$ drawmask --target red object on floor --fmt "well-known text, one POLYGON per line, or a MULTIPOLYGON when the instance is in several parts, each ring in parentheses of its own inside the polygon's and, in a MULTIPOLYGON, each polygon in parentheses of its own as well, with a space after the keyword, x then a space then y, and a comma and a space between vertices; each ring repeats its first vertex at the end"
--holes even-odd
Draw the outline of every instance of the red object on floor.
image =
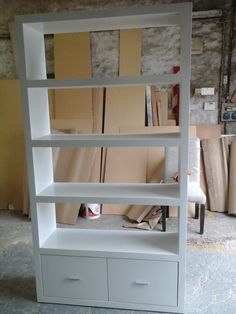
MULTIPOLYGON (((174 100, 175 98, 175 104, 172 110, 173 114, 175 115, 176 123, 178 126, 179 124, 179 84, 175 84, 172 89, 172 95, 174 100)), ((180 66, 173 66, 172 70, 173 74, 175 74, 179 72, 180 70, 180 66)))

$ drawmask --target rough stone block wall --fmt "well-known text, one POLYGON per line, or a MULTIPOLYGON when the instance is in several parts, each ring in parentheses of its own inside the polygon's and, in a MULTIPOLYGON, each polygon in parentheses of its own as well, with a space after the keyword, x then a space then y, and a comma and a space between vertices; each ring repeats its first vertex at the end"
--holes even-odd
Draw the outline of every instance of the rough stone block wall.
MULTIPOLYGON (((199 37, 203 39, 203 54, 192 55, 191 98, 190 109, 190 120, 191 124, 205 124, 209 123, 213 124, 218 123, 219 110, 211 111, 203 111, 204 101, 214 101, 218 104, 219 98, 222 57, 222 44, 225 39, 223 36, 224 32, 224 26, 229 27, 229 21, 225 25, 221 17, 214 19, 209 19, 193 20, 193 37, 199 37), (194 90, 201 87, 215 87, 215 95, 202 97, 194 95, 194 90)), ((116 7, 122 7, 163 3, 186 2, 178 0, 161 0, 157 1, 151 0, 144 0, 140 1, 136 0, 85 0, 81 1, 71 0, 23 0, 19 1, 15 0, 0 0, 0 79, 10 79, 17 78, 17 73, 15 64, 14 47, 14 30, 11 24, 14 20, 15 15, 78 10, 87 10, 116 7)), ((168 28, 151 29, 153 28, 143 30, 142 35, 142 74, 161 73, 170 73, 173 65, 178 65, 179 59, 179 29, 176 27, 166 27, 168 28)), ((117 75, 118 71, 119 35, 118 31, 91 33, 92 61, 92 71, 94 76, 105 75, 117 75)), ((229 19, 232 4, 232 0, 221 1, 217 0, 213 1, 209 0, 193 0, 193 7, 194 11, 200 11, 212 9, 222 9, 226 20, 229 19)), ((47 64, 47 69, 48 73, 53 73, 53 43, 52 36, 45 37, 47 64)), ((232 82, 230 89, 231 93, 236 89, 236 71, 232 70, 231 74, 232 82)), ((236 60, 236 50, 234 41, 234 48, 232 56, 232 66, 235 70, 236 60)), ((230 131, 236 130, 235 123, 228 125, 230 131)), ((223 60, 227 65, 227 56, 223 60)))

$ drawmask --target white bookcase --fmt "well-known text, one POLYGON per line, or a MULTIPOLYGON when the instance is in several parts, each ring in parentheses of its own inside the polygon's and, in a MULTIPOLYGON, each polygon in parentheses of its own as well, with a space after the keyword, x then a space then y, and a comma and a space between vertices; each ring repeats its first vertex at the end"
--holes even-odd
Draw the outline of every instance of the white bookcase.
POLYGON ((16 20, 18 57, 20 71, 21 89, 24 118, 30 197, 31 206, 36 277, 37 297, 39 302, 59 303, 156 311, 183 312, 184 306, 186 226, 187 198, 188 131, 189 114, 191 27, 191 3, 169 5, 136 7, 132 8, 79 12, 22 16, 18 16, 16 20), (136 77, 122 77, 81 79, 47 79, 45 58, 44 35, 58 33, 113 30, 120 29, 155 27, 180 24, 181 32, 180 72, 176 74, 157 75, 136 77), (50 133, 50 123, 48 103, 48 89, 65 88, 84 88, 135 85, 155 85, 160 83, 173 84, 178 83, 180 87, 180 134, 159 134, 125 135, 97 134, 75 135, 56 135, 50 133), (180 160, 179 164, 180 184, 123 184, 81 183, 53 183, 52 147, 81 146, 85 147, 118 146, 169 146, 180 146, 180 160), (174 205, 179 207, 178 232, 152 232, 113 230, 84 230, 73 228, 57 228, 55 216, 55 206, 57 202, 77 203, 78 202, 123 204, 174 205))

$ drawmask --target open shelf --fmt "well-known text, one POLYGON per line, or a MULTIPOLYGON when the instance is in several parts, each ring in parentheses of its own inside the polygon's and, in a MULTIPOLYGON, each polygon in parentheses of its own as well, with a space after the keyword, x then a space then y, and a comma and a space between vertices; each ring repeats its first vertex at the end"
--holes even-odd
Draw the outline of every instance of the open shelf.
POLYGON ((57 79, 27 80, 27 88, 44 88, 52 89, 75 88, 84 88, 107 87, 114 87, 119 86, 123 87, 139 85, 145 85, 168 84, 176 84, 182 82, 182 77, 181 73, 176 74, 167 74, 144 76, 140 76, 118 77, 97 77, 88 79, 84 78, 78 79, 57 79))
POLYGON ((53 183, 36 196, 36 202, 57 203, 76 203, 80 202, 83 203, 116 204, 152 205, 160 205, 179 206, 180 203, 179 198, 179 184, 132 184, 124 183, 126 184, 116 183, 53 183))
POLYGON ((169 133, 167 134, 103 134, 53 134, 45 136, 35 139, 31 142, 33 147, 104 147, 139 147, 162 146, 175 146, 179 145, 180 141, 180 133, 169 133))
POLYGON ((61 255, 98 256, 105 257, 143 258, 152 259, 178 260, 178 237, 177 233, 164 233, 156 231, 151 232, 143 231, 107 230, 93 230, 83 229, 57 228, 44 243, 40 249, 40 253, 44 254, 61 255))

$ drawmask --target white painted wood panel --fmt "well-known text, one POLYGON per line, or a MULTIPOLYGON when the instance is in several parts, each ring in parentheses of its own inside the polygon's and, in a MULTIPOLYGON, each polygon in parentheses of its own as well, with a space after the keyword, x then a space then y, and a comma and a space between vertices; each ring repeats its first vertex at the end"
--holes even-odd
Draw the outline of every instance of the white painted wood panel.
POLYGON ((36 194, 40 193, 43 190, 53 182, 53 174, 52 153, 52 149, 50 148, 44 148, 38 147, 32 149, 33 157, 33 174, 35 182, 35 184, 36 194))
POLYGON ((95 256, 106 257, 126 257, 156 259, 174 260, 178 260, 178 234, 174 233, 163 233, 159 231, 153 232, 126 230, 95 230, 68 228, 57 228, 47 240, 43 244, 40 249, 40 252, 46 254, 73 255, 95 256))
POLYGON ((37 212, 38 230, 39 246, 42 246, 43 244, 56 229, 55 203, 37 203, 37 212))
POLYGON ((177 288, 178 266, 178 262, 158 261, 130 260, 124 259, 108 259, 108 274, 109 296, 109 300, 119 302, 126 302, 148 304, 154 304, 170 306, 177 306, 177 288))
POLYGON ((76 183, 73 182, 69 183, 56 182, 51 184, 43 190, 40 190, 36 197, 36 202, 49 202, 64 203, 68 202, 75 203, 82 203, 117 204, 163 205, 178 206, 179 204, 179 184, 159 184, 153 183, 145 184, 138 183, 134 184, 130 183, 76 183))
POLYGON ((54 134, 46 135, 32 140, 32 146, 37 147, 139 147, 162 146, 176 146, 180 144, 180 138, 179 133, 170 133, 166 134, 69 134, 71 135, 65 134, 56 135, 54 134))
POLYGON ((107 267, 105 258, 74 257, 68 256, 53 256, 41 255, 42 263, 43 289, 43 295, 50 297, 60 297, 96 300, 108 300, 107 279, 107 267))
POLYGON ((84 78, 72 79, 55 79, 27 80, 27 88, 46 88, 50 89, 75 88, 88 88, 103 87, 132 86, 145 85, 168 84, 176 84, 182 82, 182 77, 181 72, 177 74, 166 74, 143 76, 138 76, 106 77, 96 77, 88 79, 84 78))
POLYGON ((46 79, 46 65, 45 52, 44 37, 43 33, 30 27, 29 25, 25 24, 23 24, 24 38, 24 48, 25 58, 26 74, 26 78, 30 80, 31 79, 46 79))

